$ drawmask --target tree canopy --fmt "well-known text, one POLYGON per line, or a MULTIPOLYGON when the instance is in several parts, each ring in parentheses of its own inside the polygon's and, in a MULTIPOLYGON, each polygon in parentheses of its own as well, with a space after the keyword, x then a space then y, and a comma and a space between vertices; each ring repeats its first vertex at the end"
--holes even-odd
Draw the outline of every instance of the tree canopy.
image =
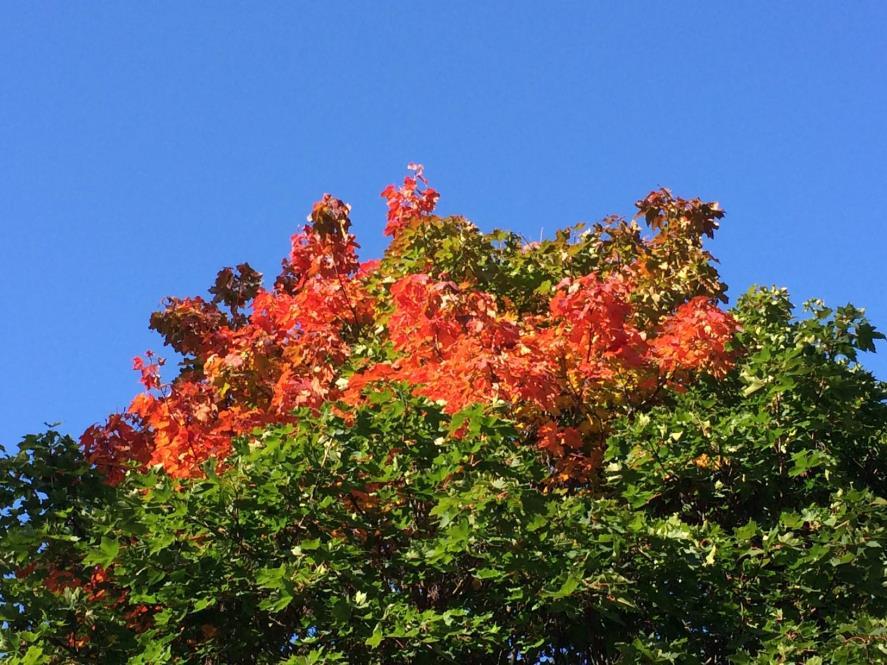
POLYGON ((386 188, 388 248, 380 260, 360 262, 346 204, 328 194, 315 204, 271 287, 247 263, 219 271, 207 297, 170 298, 150 320, 179 364, 176 376, 164 379, 164 359, 150 351, 133 361, 144 389, 125 410, 88 429, 77 441, 54 430, 29 436, 0 462, 1 652, 8 663, 287 663, 887 663, 887 388, 861 365, 859 356, 882 337, 853 305, 833 310, 814 300, 798 314, 782 288, 753 288, 726 311, 726 289, 703 242, 714 234, 724 213, 716 203, 683 199, 662 188, 637 201, 637 216, 569 227, 538 243, 505 231, 482 232, 466 218, 435 215, 438 196, 417 165, 401 185, 386 188))

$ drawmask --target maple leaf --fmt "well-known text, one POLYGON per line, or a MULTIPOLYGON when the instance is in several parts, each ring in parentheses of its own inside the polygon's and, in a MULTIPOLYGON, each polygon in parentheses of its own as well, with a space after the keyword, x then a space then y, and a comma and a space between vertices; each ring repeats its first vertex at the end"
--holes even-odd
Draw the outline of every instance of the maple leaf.
MULTIPOLYGON (((209 302, 200 297, 167 299, 165 309, 151 316, 151 325, 184 359, 180 375, 166 386, 160 382, 161 359, 149 352, 133 361, 145 390, 134 398, 127 411, 87 430, 81 438, 90 460, 117 483, 129 462, 160 464, 173 476, 194 476, 207 458, 225 459, 234 439, 264 424, 292 422, 296 409, 358 404, 376 384, 394 382, 408 385, 414 394, 437 403, 451 415, 474 403, 507 404, 517 422, 556 463, 555 477, 578 478, 596 470, 609 423, 625 408, 649 403, 663 385, 678 387, 698 372, 723 377, 732 365, 731 341, 736 321, 716 307, 694 280, 668 282, 684 262, 691 273, 707 258, 698 245, 699 235, 711 235, 723 213, 716 205, 674 197, 667 189, 650 193, 637 207, 658 236, 642 242, 637 227, 620 220, 610 222, 602 263, 589 272, 564 278, 547 290, 547 314, 526 314, 473 279, 456 284, 432 269, 435 254, 402 265, 398 253, 416 251, 411 244, 396 242, 398 233, 431 217, 440 194, 429 186, 421 164, 411 164, 401 186, 389 185, 382 193, 388 207, 385 233, 396 238, 382 260, 360 262, 347 204, 327 193, 312 206, 306 226, 292 236, 290 251, 272 290, 262 289, 261 274, 244 263, 218 272, 209 302)), ((515 255, 529 258, 546 249, 543 243, 521 243, 515 255)), ((451 227, 461 234, 471 227, 466 222, 451 227)))

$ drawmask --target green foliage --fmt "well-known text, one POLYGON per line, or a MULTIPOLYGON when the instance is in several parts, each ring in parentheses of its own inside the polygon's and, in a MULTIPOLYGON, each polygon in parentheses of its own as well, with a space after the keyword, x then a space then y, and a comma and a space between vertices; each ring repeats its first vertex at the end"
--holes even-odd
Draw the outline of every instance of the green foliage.
MULTIPOLYGON (((631 266, 640 266, 640 274, 634 276, 639 288, 633 296, 642 313, 647 309, 668 309, 684 301, 689 294, 706 295, 722 299, 726 287, 720 280, 709 253, 702 249, 702 230, 660 228, 659 243, 652 244, 645 240, 637 221, 613 217, 591 225, 581 224, 558 230, 552 239, 529 242, 517 234, 502 230, 484 233, 464 217, 431 217, 425 218, 422 224, 405 228, 397 237, 382 264, 382 277, 424 272, 436 278, 468 283, 496 296, 519 312, 541 313, 547 309, 549 298, 561 280, 593 273, 602 277, 631 266)), ((638 202, 638 207, 645 211, 644 202, 638 202)))
MULTIPOLYGON (((54 432, 26 438, 17 453, 0 460, 0 568, 5 663, 542 663, 887 663, 887 390, 857 363, 879 337, 858 309, 809 304, 809 316, 797 321, 784 291, 760 290, 744 295, 733 312, 743 326, 738 341, 743 351, 731 376, 665 395, 663 403, 622 417, 608 442, 601 478, 594 488, 569 489, 550 483, 550 465, 502 413, 476 406, 450 418, 436 406, 395 388, 372 395, 371 403, 353 412, 330 406, 318 414, 302 412, 297 426, 273 426, 240 443, 224 464, 206 463, 204 478, 173 479, 159 470, 132 472, 114 488, 87 466, 76 443, 54 432), (78 584, 53 584, 53 572, 38 565, 48 550, 79 578, 78 584), (107 581, 95 582, 95 570, 106 571, 107 581)), ((503 262, 532 280, 556 278, 555 268, 503 262)))
MULTIPOLYGON (((696 596, 712 617, 700 630, 707 645, 718 645, 711 653, 731 656, 731 662, 874 662, 887 659, 885 553, 887 518, 887 408, 885 387, 855 362, 859 350, 872 350, 872 339, 879 337, 856 309, 847 306, 834 313, 815 302, 807 306, 812 316, 801 321, 792 320, 792 307, 784 290, 756 290, 743 297, 734 311, 744 328, 739 338, 746 352, 734 375, 724 382, 703 384, 628 422, 610 440, 607 453, 607 492, 622 498, 649 519, 671 519, 693 532, 693 538, 710 548, 704 562, 714 585, 696 596)), ((681 594, 674 615, 684 622, 691 595, 681 594)))

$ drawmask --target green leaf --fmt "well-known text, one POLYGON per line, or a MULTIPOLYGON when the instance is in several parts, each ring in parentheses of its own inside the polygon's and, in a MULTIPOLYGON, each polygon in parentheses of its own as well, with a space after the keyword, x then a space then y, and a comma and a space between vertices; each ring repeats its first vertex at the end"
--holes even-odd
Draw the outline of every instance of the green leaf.
POLYGON ((381 630, 381 627, 377 624, 371 636, 365 640, 365 644, 371 648, 375 649, 380 645, 383 639, 383 634, 381 630))
POLYGON ((120 547, 117 541, 107 537, 103 537, 100 542, 97 548, 94 548, 88 552, 84 558, 84 563, 108 567, 115 561, 119 553, 120 547))
POLYGON ((561 587, 555 592, 548 594, 551 598, 556 599, 563 598, 573 594, 573 593, 578 587, 583 578, 576 574, 571 574, 563 583, 561 587))

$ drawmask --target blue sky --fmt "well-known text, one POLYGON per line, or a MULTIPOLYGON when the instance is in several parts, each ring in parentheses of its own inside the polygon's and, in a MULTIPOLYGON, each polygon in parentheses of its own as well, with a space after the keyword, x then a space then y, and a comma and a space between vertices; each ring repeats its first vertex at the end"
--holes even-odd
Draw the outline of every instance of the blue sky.
MULTIPOLYGON (((126 404, 138 388, 131 358, 161 343, 146 325, 163 296, 203 294, 220 267, 245 260, 272 276, 311 203, 327 190, 350 202, 366 259, 383 248, 383 185, 400 178, 408 161, 421 161, 442 197, 440 211, 464 213, 484 228, 507 227, 534 237, 570 223, 631 211, 633 202, 657 185, 669 186, 678 194, 719 200, 729 214, 713 247, 734 298, 753 283, 787 285, 798 303, 812 296, 865 306, 874 322, 887 330, 887 292, 882 283, 887 249, 881 205, 887 183, 887 2, 722 3, 458 2, 360 2, 206 3, 4 3, 0 9, 0 259, 4 271, 0 336, 0 442, 9 445, 51 420, 72 434, 126 404)), ((887 348, 866 363, 887 379, 887 348)))

